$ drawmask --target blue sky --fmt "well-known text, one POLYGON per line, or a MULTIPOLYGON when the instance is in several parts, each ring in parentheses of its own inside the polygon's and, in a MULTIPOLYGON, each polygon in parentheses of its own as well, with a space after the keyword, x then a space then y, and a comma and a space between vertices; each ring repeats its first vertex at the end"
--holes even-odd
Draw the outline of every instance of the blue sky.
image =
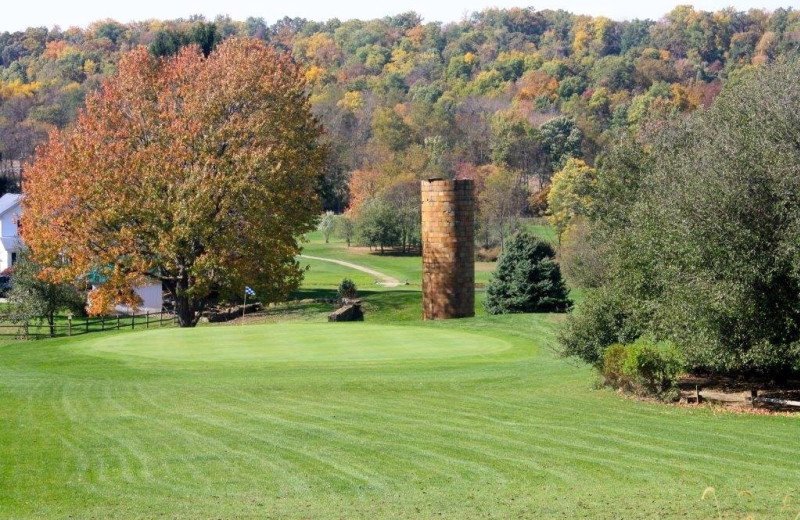
POLYGON ((285 16, 324 20, 335 17, 344 20, 354 18, 371 19, 413 10, 422 15, 425 21, 458 21, 468 14, 489 7, 522 7, 533 3, 536 9, 563 9, 576 13, 607 16, 614 19, 650 18, 658 19, 677 5, 691 3, 698 9, 715 10, 730 6, 740 10, 755 8, 774 9, 778 7, 800 8, 800 0, 700 0, 693 2, 677 2, 668 0, 630 1, 606 0, 544 0, 519 3, 512 0, 461 0, 457 2, 424 0, 397 0, 386 2, 361 0, 340 2, 328 0, 300 0, 277 2, 269 0, 260 2, 249 0, 75 0, 7 1, 0 11, 0 31, 16 31, 31 26, 62 27, 79 26, 84 27, 93 21, 109 18, 122 22, 150 19, 170 19, 198 14, 202 14, 211 19, 220 14, 230 15, 233 19, 242 20, 249 16, 263 17, 269 24, 285 16))

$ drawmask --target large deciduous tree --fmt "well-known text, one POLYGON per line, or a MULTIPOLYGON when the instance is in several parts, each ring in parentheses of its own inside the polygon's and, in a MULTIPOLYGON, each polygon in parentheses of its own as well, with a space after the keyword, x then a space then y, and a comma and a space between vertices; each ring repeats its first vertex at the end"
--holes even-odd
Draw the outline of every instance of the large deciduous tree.
POLYGON ((548 220, 556 229, 560 245, 564 234, 577 219, 588 214, 590 210, 592 202, 594 187, 596 183, 596 173, 595 169, 587 165, 583 160, 570 158, 566 163, 563 169, 554 175, 547 200, 548 204, 548 220))
POLYGON ((795 62, 749 71, 731 80, 709 110, 672 124, 659 123, 644 143, 628 140, 611 153, 598 176, 598 188, 590 223, 603 248, 598 249, 606 269, 599 289, 589 292, 580 312, 570 319, 562 337, 566 352, 596 363, 610 343, 628 343, 642 335, 671 341, 682 351, 690 369, 742 376, 758 376, 779 379, 800 375, 800 88, 796 80, 800 70, 800 62, 795 62))
POLYGON ((48 144, 41 147, 25 179, 22 235, 47 278, 56 281, 75 280, 93 271, 107 280, 92 297, 92 312, 102 312, 111 302, 135 299, 130 289, 143 275, 159 278, 174 299, 181 326, 194 326, 211 294, 238 293, 246 283, 266 298, 279 298, 298 285, 303 272, 294 258, 299 251, 297 236, 312 229, 320 210, 315 192, 325 159, 325 148, 317 143, 322 129, 310 112, 302 70, 289 57, 256 40, 231 38, 206 57, 196 45, 185 48, 172 58, 155 58, 141 47, 122 58, 118 73, 87 99, 86 108, 72 129, 52 133, 48 144))
POLYGON ((505 248, 506 239, 515 232, 526 205, 526 191, 518 172, 501 168, 489 167, 483 190, 478 195, 478 222, 481 229, 480 235, 498 236, 501 248, 505 248))

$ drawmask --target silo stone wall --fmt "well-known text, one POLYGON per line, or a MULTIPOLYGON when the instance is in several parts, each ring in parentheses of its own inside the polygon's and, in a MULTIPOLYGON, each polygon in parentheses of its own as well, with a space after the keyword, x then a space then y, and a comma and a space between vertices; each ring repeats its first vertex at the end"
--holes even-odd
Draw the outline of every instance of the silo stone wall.
POLYGON ((425 320, 474 317, 474 183, 470 180, 452 180, 432 179, 421 182, 423 281, 423 316, 425 320))

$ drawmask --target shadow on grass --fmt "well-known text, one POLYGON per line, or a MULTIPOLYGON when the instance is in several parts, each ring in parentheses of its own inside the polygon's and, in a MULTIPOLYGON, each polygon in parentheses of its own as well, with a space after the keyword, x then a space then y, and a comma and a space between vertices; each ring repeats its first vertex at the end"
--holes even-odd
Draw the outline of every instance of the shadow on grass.
POLYGON ((332 300, 337 298, 337 289, 315 288, 302 288, 292 292, 289 296, 289 300, 319 299, 332 300))
POLYGON ((374 250, 370 250, 369 254, 374 256, 385 257, 414 257, 421 258, 421 250, 416 249, 409 251, 404 251, 392 249, 385 249, 382 253, 379 248, 374 250))

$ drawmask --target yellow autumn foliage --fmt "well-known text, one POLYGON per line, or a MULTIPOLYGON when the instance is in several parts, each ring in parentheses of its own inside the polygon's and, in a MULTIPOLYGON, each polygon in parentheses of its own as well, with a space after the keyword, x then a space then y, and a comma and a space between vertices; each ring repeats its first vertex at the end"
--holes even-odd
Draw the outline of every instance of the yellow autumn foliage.
POLYGON ((9 82, 4 82, 0 81, 0 99, 6 100, 17 97, 31 97, 41 88, 41 84, 38 82, 24 83, 20 80, 16 79, 9 82))

